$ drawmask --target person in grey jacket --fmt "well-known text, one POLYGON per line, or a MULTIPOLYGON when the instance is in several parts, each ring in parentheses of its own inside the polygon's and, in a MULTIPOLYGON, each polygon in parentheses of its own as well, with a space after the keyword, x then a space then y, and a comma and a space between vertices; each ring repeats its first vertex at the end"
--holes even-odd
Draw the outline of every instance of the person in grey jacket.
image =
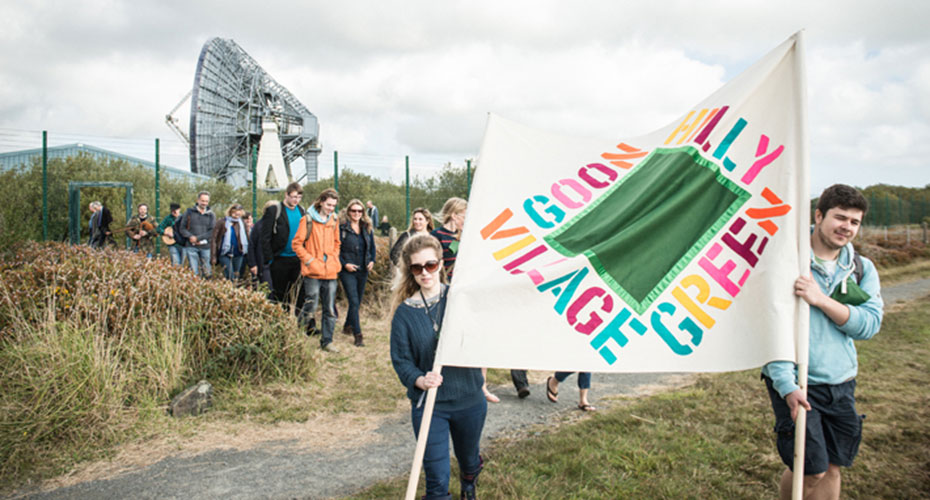
POLYGON ((879 332, 883 316, 883 305, 878 274, 872 262, 856 254, 852 242, 868 209, 868 201, 853 187, 837 184, 826 189, 819 199, 814 216, 815 223, 811 233, 810 273, 796 279, 793 292, 810 305, 809 332, 809 386, 804 390, 799 385, 796 364, 790 361, 772 361, 762 371, 776 419, 777 449, 786 467, 780 482, 780 498, 790 500, 792 493, 795 422, 800 406, 807 410, 804 468, 804 498, 839 498, 841 484, 840 467, 850 467, 857 454, 862 435, 862 418, 855 409, 855 391, 858 366, 855 340, 868 340, 879 332))
POLYGON ((184 250, 192 271, 196 275, 202 274, 206 279, 212 276, 211 263, 211 242, 216 222, 215 215, 209 207, 210 193, 203 191, 198 194, 195 206, 188 209, 182 216, 179 232, 187 242, 184 250))

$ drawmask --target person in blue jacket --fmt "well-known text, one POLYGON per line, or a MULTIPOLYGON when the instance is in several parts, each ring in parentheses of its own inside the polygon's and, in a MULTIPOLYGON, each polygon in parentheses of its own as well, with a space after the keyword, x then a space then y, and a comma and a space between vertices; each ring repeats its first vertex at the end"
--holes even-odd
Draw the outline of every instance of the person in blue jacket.
POLYGON ((841 481, 840 467, 850 467, 858 451, 862 433, 862 418, 856 411, 854 394, 858 364, 854 340, 869 340, 879 331, 883 315, 883 305, 878 274, 873 262, 855 253, 852 242, 868 209, 868 202, 857 189, 837 183, 823 192, 816 206, 812 231, 810 274, 800 276, 794 283, 794 293, 810 305, 808 387, 806 393, 798 385, 796 363, 787 361, 773 361, 763 367, 762 375, 767 387, 776 419, 777 447, 782 460, 788 467, 780 481, 781 499, 791 499, 795 420, 800 406, 808 411, 804 465, 804 498, 839 498, 841 481))
POLYGON ((347 296, 348 308, 343 333, 354 334, 355 346, 364 346, 363 337, 359 317, 359 310, 364 294, 369 272, 373 269, 375 258, 375 246, 372 223, 365 211, 364 206, 360 200, 352 199, 340 215, 340 260, 343 268, 339 273, 339 279, 347 296))
POLYGON ((438 240, 427 234, 411 236, 403 247, 391 302, 392 315, 390 347, 392 365, 411 402, 411 417, 415 435, 419 435, 425 404, 426 390, 438 387, 423 460, 426 482, 426 494, 423 498, 429 500, 452 499, 449 489, 450 471, 449 443, 451 438, 460 473, 461 499, 476 499, 476 480, 484 464, 479 452, 479 444, 487 412, 487 403, 482 390, 484 379, 480 368, 445 366, 438 372, 432 371, 448 294, 442 262, 442 248, 438 240))

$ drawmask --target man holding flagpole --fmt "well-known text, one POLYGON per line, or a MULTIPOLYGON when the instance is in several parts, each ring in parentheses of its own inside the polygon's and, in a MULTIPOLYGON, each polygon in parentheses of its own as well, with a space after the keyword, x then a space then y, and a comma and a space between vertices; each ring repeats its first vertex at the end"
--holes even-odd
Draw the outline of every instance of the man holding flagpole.
POLYGON ((795 421, 800 406, 807 410, 804 467, 804 498, 839 499, 841 485, 840 466, 849 467, 857 454, 862 434, 862 417, 856 411, 854 394, 858 364, 854 340, 869 340, 879 331, 883 315, 883 305, 878 274, 872 262, 856 254, 852 242, 868 209, 868 202, 857 189, 837 183, 823 191, 815 210, 811 242, 810 274, 798 277, 794 285, 795 294, 810 305, 809 338, 809 385, 806 392, 799 386, 796 364, 788 361, 769 362, 762 371, 776 418, 777 447, 782 460, 788 467, 780 481, 780 498, 790 500, 792 492, 795 421))

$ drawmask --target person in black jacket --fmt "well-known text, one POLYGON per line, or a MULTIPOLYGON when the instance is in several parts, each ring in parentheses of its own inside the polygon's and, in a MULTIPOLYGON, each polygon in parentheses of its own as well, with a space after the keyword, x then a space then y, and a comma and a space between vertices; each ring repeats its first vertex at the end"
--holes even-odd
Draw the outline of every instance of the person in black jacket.
MULTIPOLYGON (((268 283, 269 289, 273 288, 270 272, 270 267, 266 265, 262 248, 262 232, 263 222, 260 218, 253 226, 249 235, 249 251, 246 256, 248 268, 253 279, 260 283, 268 283)), ((270 199, 263 207, 263 213, 279 202, 270 199)))
POLYGON ((371 220, 366 213, 361 201, 354 198, 340 214, 340 258, 342 269, 339 274, 339 278, 347 297, 349 307, 343 330, 345 334, 355 334, 355 346, 363 346, 363 338, 359 318, 359 310, 367 281, 369 271, 373 268, 375 259, 375 246, 371 220))
POLYGON ((403 247, 407 240, 411 237, 417 234, 430 234, 433 230, 433 219, 429 210, 422 207, 418 207, 412 212, 410 225, 407 230, 401 233, 390 251, 390 258, 393 264, 398 266, 403 247))
POLYGON ((292 247, 292 240, 306 211, 299 204, 302 198, 303 191, 300 183, 294 182, 286 187, 283 203, 276 203, 265 210, 261 220, 261 247, 262 257, 269 268, 272 287, 272 299, 286 307, 288 297, 292 290, 296 293, 297 299, 295 312, 302 309, 304 300, 303 287, 299 285, 301 264, 292 247))
POLYGON ((179 229, 180 234, 187 242, 185 253, 191 269, 195 276, 201 273, 206 278, 210 278, 212 274, 211 261, 211 243, 216 222, 215 215, 209 206, 210 193, 202 190, 197 196, 196 204, 185 212, 182 216, 179 229))
POLYGON ((92 213, 89 225, 90 234, 89 241, 89 245, 93 248, 102 248, 109 238, 112 242, 111 232, 108 225, 112 222, 112 217, 109 210, 99 201, 94 201, 90 203, 89 208, 92 213))

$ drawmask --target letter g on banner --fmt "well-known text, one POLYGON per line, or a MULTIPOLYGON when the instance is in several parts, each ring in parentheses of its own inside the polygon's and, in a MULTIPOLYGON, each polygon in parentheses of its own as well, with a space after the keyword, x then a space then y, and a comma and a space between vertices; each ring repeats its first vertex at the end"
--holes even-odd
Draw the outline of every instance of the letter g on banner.
POLYGON ((553 220, 546 220, 536 209, 535 204, 538 203, 544 205, 551 203, 548 197, 541 195, 537 195, 530 198, 526 199, 523 206, 525 211, 528 215, 540 228, 547 229, 553 228, 557 224, 562 222, 565 217, 565 213, 562 209, 555 205, 549 205, 543 212, 551 215, 553 220))

